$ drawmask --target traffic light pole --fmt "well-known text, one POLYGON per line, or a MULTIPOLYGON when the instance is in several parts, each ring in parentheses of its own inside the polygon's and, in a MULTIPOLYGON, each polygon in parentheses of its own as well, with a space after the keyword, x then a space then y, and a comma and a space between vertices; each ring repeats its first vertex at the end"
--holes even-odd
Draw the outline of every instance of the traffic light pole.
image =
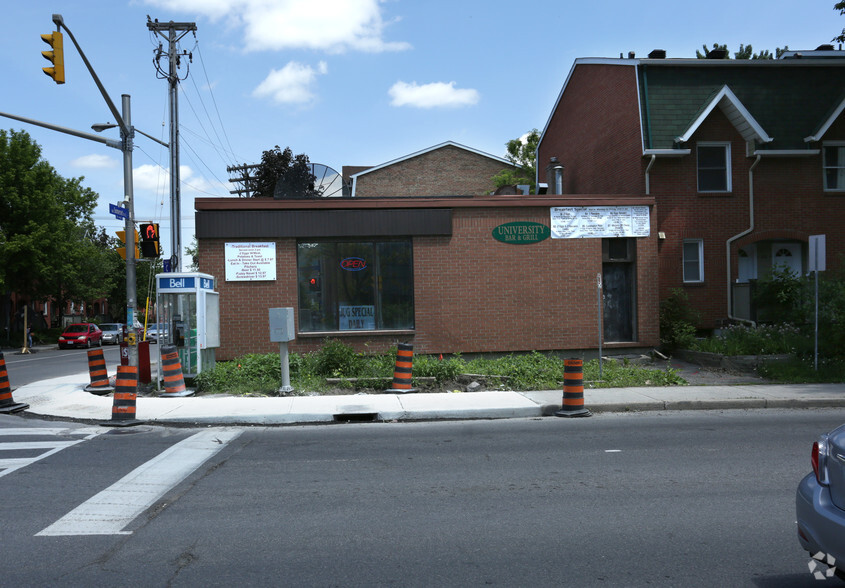
MULTIPOLYGON (((135 343, 134 325, 136 320, 136 280, 134 198, 132 153, 135 129, 131 125, 131 111, 130 96, 126 94, 122 95, 122 115, 118 110, 106 91, 93 68, 71 32, 66 26, 60 14, 53 14, 52 19, 60 33, 62 27, 73 43, 116 120, 120 129, 121 140, 119 142, 92 134, 6 113, 0 112, 1 116, 86 139, 99 142, 122 151, 123 155, 124 189, 128 214, 125 220, 126 268, 126 282, 127 304, 126 314, 127 326, 131 335, 128 339, 129 365, 138 366, 138 349, 135 343)), ((139 131, 144 135, 167 147, 168 144, 139 131)), ((103 129, 109 125, 101 125, 103 129)))
POLYGON ((128 214, 125 221, 126 265, 126 292, 127 296, 126 319, 127 328, 130 334, 128 338, 129 366, 138 366, 138 349, 136 343, 135 321, 136 297, 136 266, 135 257, 136 245, 135 241, 133 163, 134 130, 131 125, 131 116, 130 95, 122 94, 122 114, 121 137, 123 157, 124 188, 128 214))

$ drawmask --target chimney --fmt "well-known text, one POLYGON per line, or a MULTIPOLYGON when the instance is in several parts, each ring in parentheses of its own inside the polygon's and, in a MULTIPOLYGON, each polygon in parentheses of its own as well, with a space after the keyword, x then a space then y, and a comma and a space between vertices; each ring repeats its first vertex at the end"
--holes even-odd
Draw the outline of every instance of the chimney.
POLYGON ((551 194, 563 194, 563 180, 564 166, 559 161, 557 157, 553 156, 546 168, 547 179, 551 194))

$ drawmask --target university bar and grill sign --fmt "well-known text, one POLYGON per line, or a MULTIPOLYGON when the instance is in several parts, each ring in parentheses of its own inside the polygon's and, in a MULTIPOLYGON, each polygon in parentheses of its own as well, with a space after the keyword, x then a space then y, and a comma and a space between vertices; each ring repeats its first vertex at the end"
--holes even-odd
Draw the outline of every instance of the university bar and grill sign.
POLYGON ((503 243, 518 244, 528 244, 541 242, 550 236, 551 232, 549 227, 540 223, 520 221, 501 224, 494 228, 492 232, 493 238, 503 243))

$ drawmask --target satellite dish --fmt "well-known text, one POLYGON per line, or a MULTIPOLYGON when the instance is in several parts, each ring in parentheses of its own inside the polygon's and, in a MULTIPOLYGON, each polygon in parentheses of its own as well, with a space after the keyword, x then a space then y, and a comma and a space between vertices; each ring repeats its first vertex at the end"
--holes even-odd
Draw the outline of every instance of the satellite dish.
POLYGON ((344 196, 344 184, 342 176, 334 169, 325 165, 312 163, 311 170, 315 177, 315 190, 319 193, 320 197, 340 197, 344 196))

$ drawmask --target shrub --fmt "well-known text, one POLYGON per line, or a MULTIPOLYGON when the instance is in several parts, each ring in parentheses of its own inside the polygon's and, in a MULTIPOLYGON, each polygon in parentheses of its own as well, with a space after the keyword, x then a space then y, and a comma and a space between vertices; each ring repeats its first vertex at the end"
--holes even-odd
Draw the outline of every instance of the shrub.
POLYGON ((726 355, 752 355, 798 353, 805 351, 807 339, 802 334, 799 328, 788 324, 779 325, 759 325, 755 327, 744 325, 732 325, 722 330, 719 335, 705 339, 692 342, 691 348, 700 351, 711 352, 726 355))
POLYGON ((808 281, 804 278, 796 275, 788 268, 781 266, 774 266, 770 275, 758 280, 754 289, 753 300, 757 308, 758 316, 761 320, 778 324, 787 323, 804 324, 810 316, 808 281))
POLYGON ((350 346, 336 339, 327 339, 320 350, 316 355, 316 373, 325 377, 341 378, 346 377, 355 377, 359 372, 362 365, 362 357, 350 346))
POLYGON ((700 320, 700 314, 690 306, 686 292, 678 287, 671 290, 671 295, 660 302, 659 317, 660 340, 663 347, 670 351, 682 347, 687 347, 695 340, 696 326, 700 320))

